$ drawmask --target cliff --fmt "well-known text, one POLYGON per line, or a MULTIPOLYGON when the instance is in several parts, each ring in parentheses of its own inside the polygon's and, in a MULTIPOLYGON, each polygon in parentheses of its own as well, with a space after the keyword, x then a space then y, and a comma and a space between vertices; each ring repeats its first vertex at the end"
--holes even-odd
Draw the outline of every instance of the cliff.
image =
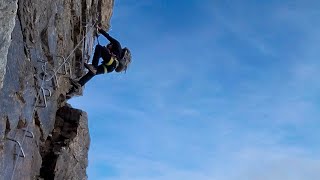
POLYGON ((113 0, 0 0, 0 21, 2 25, 0 32, 0 155, 0 180, 15 179, 19 180, 40 179, 78 179, 76 180, 87 179, 86 170, 88 163, 87 157, 90 140, 86 112, 71 107, 66 101, 65 94, 71 88, 70 78, 78 78, 86 72, 82 64, 89 59, 93 49, 95 24, 101 22, 106 30, 109 26, 109 22, 112 14, 113 0))

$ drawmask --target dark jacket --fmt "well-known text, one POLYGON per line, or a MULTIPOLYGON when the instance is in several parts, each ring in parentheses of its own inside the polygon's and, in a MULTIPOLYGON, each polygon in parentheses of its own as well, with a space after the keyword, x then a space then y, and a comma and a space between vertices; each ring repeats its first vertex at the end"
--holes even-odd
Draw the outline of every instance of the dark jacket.
POLYGON ((121 59, 122 50, 121 45, 117 40, 112 37, 106 32, 102 29, 100 29, 99 32, 109 40, 112 45, 112 47, 111 52, 118 58, 116 59, 121 59))

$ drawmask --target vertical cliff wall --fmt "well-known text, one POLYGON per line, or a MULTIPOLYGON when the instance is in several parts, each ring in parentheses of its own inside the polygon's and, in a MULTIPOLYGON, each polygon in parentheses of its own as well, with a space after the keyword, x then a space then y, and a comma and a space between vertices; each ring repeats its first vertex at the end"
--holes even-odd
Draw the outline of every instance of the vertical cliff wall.
POLYGON ((0 21, 2 25, 0 32, 0 157, 0 179, 86 179, 87 156, 90 140, 86 112, 74 109, 66 102, 65 95, 71 86, 69 78, 78 78, 84 74, 83 63, 89 59, 93 48, 95 24, 100 21, 105 28, 109 26, 109 22, 112 14, 113 0, 0 0, 0 21))
POLYGON ((14 27, 15 23, 15 18, 18 6, 17 5, 17 0, 8 1, 0 0, 0 22, 1 26, 0 33, 0 90, 1 90, 3 83, 4 75, 6 71, 7 56, 8 50, 10 43, 11 37, 11 33, 14 27))

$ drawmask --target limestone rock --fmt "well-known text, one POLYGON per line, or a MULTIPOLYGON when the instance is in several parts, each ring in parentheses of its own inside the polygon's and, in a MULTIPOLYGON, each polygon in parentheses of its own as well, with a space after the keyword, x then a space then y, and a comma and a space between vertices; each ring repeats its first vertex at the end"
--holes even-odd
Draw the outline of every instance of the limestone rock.
POLYGON ((8 49, 10 45, 11 39, 11 32, 12 32, 15 25, 15 19, 18 6, 17 5, 17 1, 19 0, 13 0, 9 1, 5 0, 0 0, 0 10, 1 8, 0 15, 0 22, 1 26, 0 33, 0 91, 3 83, 3 79, 6 71, 7 57, 8 49))
POLYGON ((65 95, 71 86, 69 78, 78 78, 84 74, 83 63, 90 57, 93 47, 94 37, 94 25, 100 21, 104 27, 109 27, 109 22, 112 14, 113 0, 0 0, 0 21, 2 25, 0 32, 0 166, 0 179, 26 180, 43 179, 87 179, 86 170, 88 162, 87 156, 90 140, 86 113, 80 110, 73 109, 67 102, 65 95))

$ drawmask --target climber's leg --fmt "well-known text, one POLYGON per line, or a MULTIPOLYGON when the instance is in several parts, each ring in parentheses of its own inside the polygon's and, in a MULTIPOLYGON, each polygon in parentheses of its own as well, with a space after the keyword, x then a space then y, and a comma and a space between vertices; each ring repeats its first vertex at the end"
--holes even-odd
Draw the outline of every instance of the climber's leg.
POLYGON ((91 78, 95 76, 94 74, 89 71, 88 73, 81 78, 78 82, 81 86, 84 86, 91 78))
POLYGON ((101 56, 101 51, 103 48, 104 47, 98 44, 97 46, 96 44, 94 55, 92 60, 92 64, 96 69, 98 66, 99 60, 101 56))

